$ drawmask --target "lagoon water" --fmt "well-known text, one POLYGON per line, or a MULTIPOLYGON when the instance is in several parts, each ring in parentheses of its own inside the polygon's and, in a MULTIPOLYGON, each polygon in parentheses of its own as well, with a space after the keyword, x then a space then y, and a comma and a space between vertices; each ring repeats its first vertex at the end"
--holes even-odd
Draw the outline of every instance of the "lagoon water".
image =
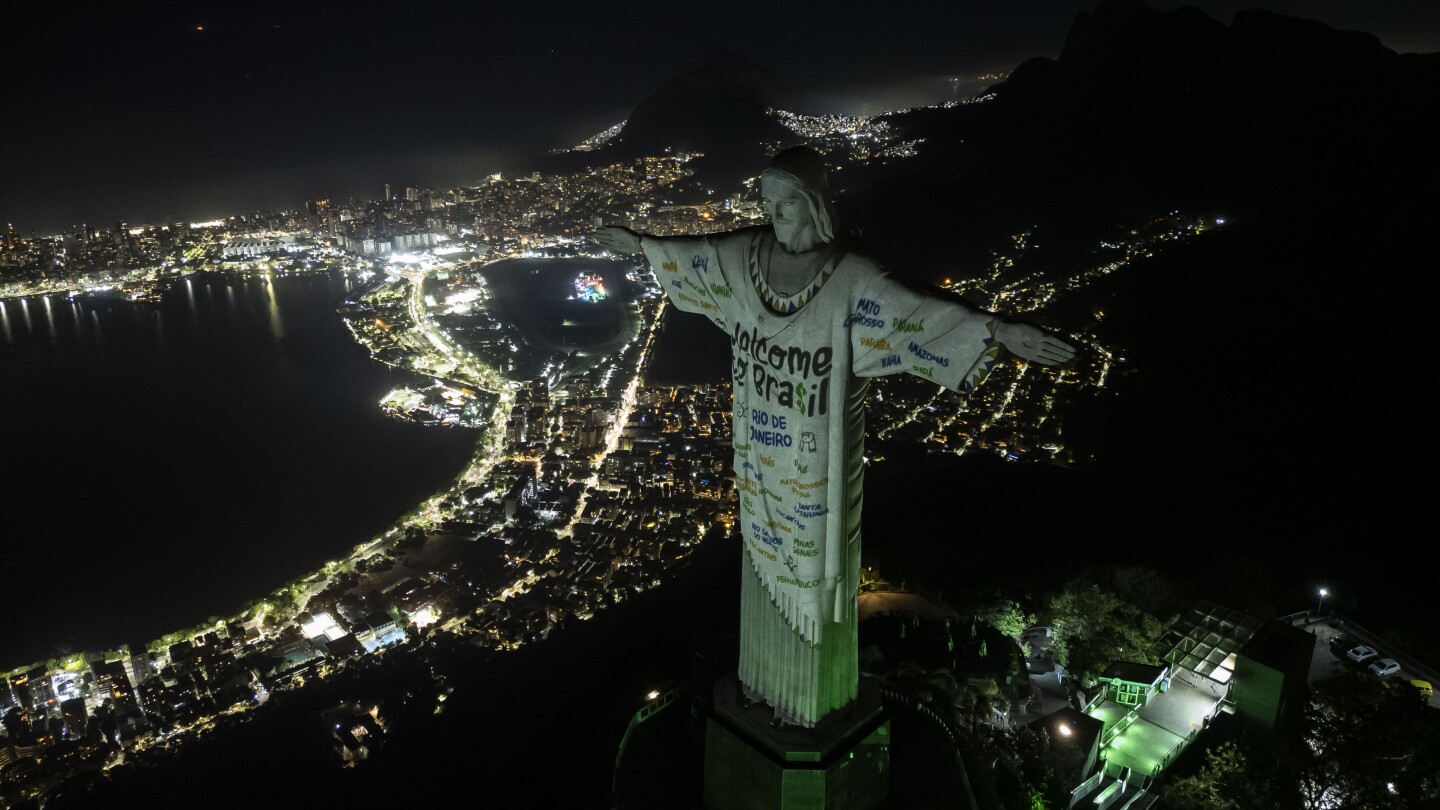
POLYGON ((424 427, 385 419, 376 404, 389 388, 416 379, 371 361, 335 313, 353 283, 340 275, 246 280, 199 275, 168 291, 160 304, 34 298, 0 303, 0 616, 0 670, 49 657, 59 649, 98 649, 147 640, 230 610, 350 550, 445 484, 462 468, 477 439, 476 431, 424 427))

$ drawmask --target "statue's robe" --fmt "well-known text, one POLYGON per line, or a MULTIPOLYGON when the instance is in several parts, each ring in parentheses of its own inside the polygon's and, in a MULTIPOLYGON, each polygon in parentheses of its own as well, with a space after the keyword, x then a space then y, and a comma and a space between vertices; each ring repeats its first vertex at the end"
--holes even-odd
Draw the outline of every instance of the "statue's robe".
POLYGON ((732 352, 734 461, 746 562, 743 568, 739 679, 751 695, 769 703, 784 721, 808 727, 855 697, 858 679, 856 638, 864 441, 864 401, 869 378, 906 371, 958 391, 969 391, 985 377, 1001 348, 992 339, 992 316, 950 300, 918 293, 895 281, 867 257, 832 249, 813 279, 793 296, 778 295, 766 285, 759 262, 773 235, 768 227, 698 238, 642 238, 643 251, 673 305, 709 317, 730 336, 732 352))

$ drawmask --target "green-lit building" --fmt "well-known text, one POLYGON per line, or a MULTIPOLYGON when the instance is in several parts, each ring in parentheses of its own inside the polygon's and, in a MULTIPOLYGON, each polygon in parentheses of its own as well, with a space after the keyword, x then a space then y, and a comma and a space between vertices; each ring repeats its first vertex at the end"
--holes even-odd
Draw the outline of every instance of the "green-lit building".
POLYGON ((1260 621, 1236 611, 1201 600, 1170 628, 1150 651, 1152 655, 1175 666, 1177 673, 1188 673, 1192 680, 1221 694, 1226 711, 1238 715, 1249 729, 1268 734, 1286 728, 1308 693, 1307 679, 1315 638, 1303 630, 1275 620, 1260 621))
POLYGON ((1263 624, 1244 646, 1237 657, 1230 696, 1238 715, 1251 731, 1267 735, 1288 733, 1293 730, 1308 694, 1308 671, 1314 652, 1315 636, 1297 627, 1273 620, 1263 624))
POLYGON ((1169 666, 1159 666, 1123 661, 1113 663, 1098 680, 1104 685, 1106 698, 1118 704, 1137 708, 1144 705, 1157 694, 1168 689, 1169 666))
POLYGON ((1149 651, 1149 658, 1160 663, 1115 662, 1100 679, 1104 687, 1086 704, 1085 714, 1105 724, 1100 736, 1101 778, 1094 785, 1094 807, 1121 806, 1146 787, 1194 741, 1220 712, 1237 715, 1247 727, 1262 735, 1285 732, 1305 698, 1314 638, 1306 632, 1273 620, 1263 621, 1210 602, 1200 601, 1184 613, 1149 651))

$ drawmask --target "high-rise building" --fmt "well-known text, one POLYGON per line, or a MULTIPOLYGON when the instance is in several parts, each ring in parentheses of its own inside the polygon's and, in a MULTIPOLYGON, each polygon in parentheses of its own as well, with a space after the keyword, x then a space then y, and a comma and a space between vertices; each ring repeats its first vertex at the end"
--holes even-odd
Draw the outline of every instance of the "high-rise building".
POLYGON ((46 707, 54 696, 44 667, 37 667, 29 671, 15 675, 10 678, 10 685, 15 697, 16 704, 22 711, 29 712, 46 707))
POLYGON ((138 686, 153 676, 154 672, 150 658, 144 644, 133 644, 129 645, 122 645, 121 650, 129 652, 124 661, 126 671, 132 685, 138 686))
POLYGON ((507 438, 511 443, 519 444, 525 443, 527 439, 527 421, 525 411, 518 405, 513 408, 506 428, 507 432, 507 438))
POLYGON ((145 683, 136 685, 137 702, 145 714, 151 716, 164 712, 166 708, 166 703, 164 699, 164 684, 161 678, 156 678, 145 683))
POLYGON ((580 449, 587 451, 599 448, 603 442, 605 430, 596 412, 592 410, 586 417, 580 432, 580 449))
POLYGON ((78 738, 84 735, 88 719, 84 699, 77 697, 66 700, 61 703, 61 711, 66 736, 73 738, 78 738))
POLYGON ((96 687, 98 692, 105 697, 112 699, 117 705, 134 706, 133 691, 123 663, 118 661, 91 664, 96 680, 96 687))
POLYGON ((384 186, 384 195, 383 200, 388 201, 392 199, 392 189, 391 184, 387 183, 384 186))

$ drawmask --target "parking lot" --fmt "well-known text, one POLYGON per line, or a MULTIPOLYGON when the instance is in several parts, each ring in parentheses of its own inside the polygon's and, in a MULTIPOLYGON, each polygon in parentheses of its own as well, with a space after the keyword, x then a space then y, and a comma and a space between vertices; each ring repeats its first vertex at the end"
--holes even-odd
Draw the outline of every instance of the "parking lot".
MULTIPOLYGON (((1407 656, 1403 652, 1390 648, 1383 640, 1363 628, 1345 620, 1337 627, 1325 622, 1312 622, 1313 616, 1304 613, 1289 617, 1282 617, 1281 621, 1288 620, 1295 626, 1303 628, 1317 637, 1309 677, 1309 683, 1346 671, 1359 671, 1369 675, 1369 664, 1384 658, 1394 658, 1401 666, 1398 673, 1388 677, 1402 681, 1419 680, 1427 681, 1433 685, 1440 684, 1440 674, 1407 656), (1375 649, 1378 654, 1361 663, 1355 663, 1347 657, 1347 651, 1362 644, 1375 649)), ((1428 701, 1431 707, 1440 708, 1440 698, 1432 694, 1428 701)))

